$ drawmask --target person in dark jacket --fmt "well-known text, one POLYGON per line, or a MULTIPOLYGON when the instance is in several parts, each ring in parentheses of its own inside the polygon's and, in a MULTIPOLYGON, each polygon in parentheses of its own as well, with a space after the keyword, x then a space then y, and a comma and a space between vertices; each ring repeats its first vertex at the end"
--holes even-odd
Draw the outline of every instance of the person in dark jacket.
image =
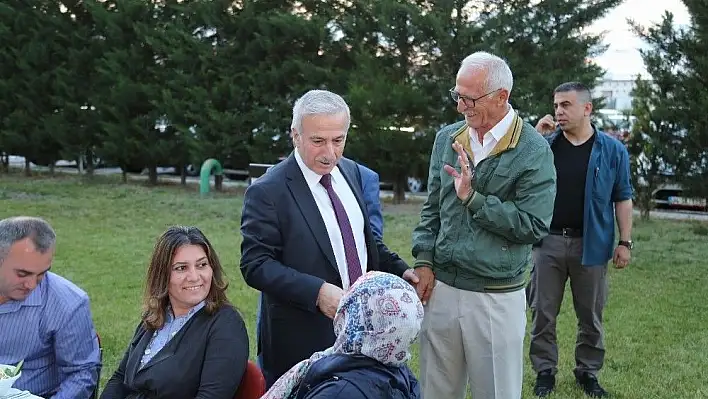
POLYGON ((357 162, 360 173, 360 183, 364 202, 366 207, 368 220, 373 234, 376 239, 383 241, 384 222, 382 212, 382 208, 380 200, 380 182, 378 173, 367 167, 357 162))
POLYGON ((410 357, 409 347, 418 336, 423 318, 424 310, 414 288, 402 279, 389 273, 372 271, 360 278, 342 297, 334 319, 334 329, 337 337, 333 346, 296 364, 275 383, 261 399, 300 399, 323 398, 372 399, 420 399, 420 393, 417 380, 406 364, 410 357))
MULTIPOLYGON (((380 198, 380 182, 378 173, 357 162, 357 166, 360 172, 358 179, 361 187, 362 197, 366 210, 366 214, 371 228, 371 232, 376 240, 383 241, 384 223, 380 198)), ((259 335, 260 320, 262 315, 262 304, 264 300, 264 294, 260 293, 256 315, 256 335, 259 335)), ((256 359, 258 365, 262 370, 263 366, 262 354, 258 353, 256 359)), ((274 166, 270 166, 267 171, 271 170, 274 166)))
POLYGON ((310 90, 294 103, 291 137, 296 147, 290 156, 254 182, 245 192, 241 217, 241 246, 240 269, 247 285, 263 293, 257 343, 267 388, 271 386, 294 365, 333 345, 336 339, 332 326, 332 321, 344 292, 367 271, 385 271, 417 285, 419 281, 414 271, 381 241, 375 238, 369 223, 359 181, 360 170, 355 162, 343 156, 351 117, 349 107, 341 96, 326 90, 310 90))
POLYGON ((143 316, 120 364, 102 392, 101 399, 232 399, 236 393, 245 371, 249 355, 248 336, 243 319, 227 299, 224 273, 216 252, 201 231, 195 227, 171 227, 158 239, 147 273, 143 316))

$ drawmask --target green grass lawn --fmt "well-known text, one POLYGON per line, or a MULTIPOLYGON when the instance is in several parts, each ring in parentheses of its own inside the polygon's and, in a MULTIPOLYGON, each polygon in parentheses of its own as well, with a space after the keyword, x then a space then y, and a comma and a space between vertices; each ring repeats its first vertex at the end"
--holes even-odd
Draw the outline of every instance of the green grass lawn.
MULTIPOLYGON (((257 292, 245 285, 239 269, 241 193, 236 191, 200 198, 196 187, 163 186, 148 188, 139 183, 124 185, 110 178, 96 178, 91 183, 73 176, 27 178, 15 174, 0 176, 0 218, 17 215, 42 216, 52 223, 58 233, 58 246, 53 270, 71 280, 88 292, 92 301, 92 311, 104 348, 103 385, 117 365, 139 320, 144 275, 155 239, 169 226, 175 224, 196 225, 202 229, 218 251, 229 277, 229 296, 244 315, 251 338, 251 355, 253 359, 257 292)), ((708 228, 705 224, 653 221, 645 223, 635 222, 634 238, 637 244, 631 266, 624 271, 610 270, 610 295, 605 317, 607 358, 600 380, 615 398, 708 398, 708 249, 708 228)), ((560 367, 557 398, 584 398, 575 387, 572 375, 575 323, 571 301, 565 300, 559 319, 560 367)), ((419 204, 385 205, 385 242, 410 262, 410 233, 417 220, 419 204)), ((525 354, 524 398, 532 398, 531 391, 535 377, 525 354)), ((417 351, 411 365, 417 373, 417 351)))

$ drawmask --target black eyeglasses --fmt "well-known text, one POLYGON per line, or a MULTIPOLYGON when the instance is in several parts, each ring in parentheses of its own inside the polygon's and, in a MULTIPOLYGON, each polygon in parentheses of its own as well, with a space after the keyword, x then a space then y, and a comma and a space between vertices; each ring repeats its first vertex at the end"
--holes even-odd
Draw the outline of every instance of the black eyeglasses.
POLYGON ((473 98, 462 95, 453 88, 449 91, 452 99, 456 104, 461 100, 466 107, 471 108, 475 107, 477 101, 496 92, 502 89, 496 89, 485 94, 477 98, 473 98), (469 102, 471 102, 471 107, 469 103, 469 102))

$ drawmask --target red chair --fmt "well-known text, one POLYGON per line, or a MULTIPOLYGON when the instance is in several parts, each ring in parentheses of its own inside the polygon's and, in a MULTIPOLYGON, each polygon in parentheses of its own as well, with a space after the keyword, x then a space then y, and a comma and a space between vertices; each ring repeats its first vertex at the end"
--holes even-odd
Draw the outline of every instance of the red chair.
POLYGON ((234 399, 260 399, 266 392, 266 382, 262 372, 256 364, 251 361, 248 361, 246 369, 234 399))

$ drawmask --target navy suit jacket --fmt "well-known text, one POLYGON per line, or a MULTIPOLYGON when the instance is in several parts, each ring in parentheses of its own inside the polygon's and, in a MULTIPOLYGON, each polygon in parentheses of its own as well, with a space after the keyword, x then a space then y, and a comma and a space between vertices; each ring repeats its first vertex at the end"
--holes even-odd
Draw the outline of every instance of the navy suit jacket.
POLYGON ((368 220, 371 226, 372 232, 377 239, 382 240, 384 227, 383 218, 380 202, 380 198, 379 175, 374 171, 360 164, 358 164, 361 177, 360 182, 363 194, 363 199, 367 209, 368 220))
MULTIPOLYGON (((325 282, 341 287, 342 283, 326 228, 315 201, 293 154, 248 187, 245 195, 241 225, 242 242, 241 249, 241 270, 247 284, 264 293, 258 329, 258 348, 267 385, 271 386, 281 375, 298 362, 332 345, 335 339, 332 321, 320 312, 316 304, 320 288, 325 282)), ((369 223, 364 223, 364 232, 367 248, 368 270, 381 270, 400 276, 408 269, 406 263, 373 236, 369 223)), ((359 183, 359 167, 352 161, 342 157, 337 165, 352 190, 363 214, 367 215, 359 183)))

